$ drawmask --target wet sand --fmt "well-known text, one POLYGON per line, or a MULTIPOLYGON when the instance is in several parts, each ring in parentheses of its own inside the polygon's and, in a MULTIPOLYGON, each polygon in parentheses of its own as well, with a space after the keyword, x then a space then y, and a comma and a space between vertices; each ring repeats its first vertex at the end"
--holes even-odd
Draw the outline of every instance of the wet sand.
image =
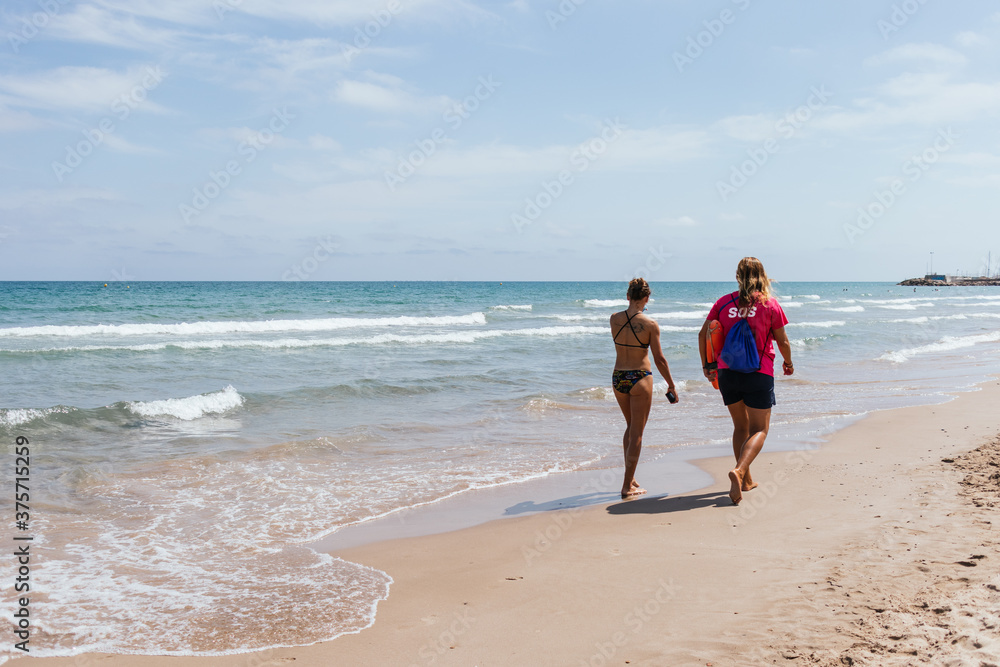
POLYGON ((316 645, 221 657, 83 656, 34 660, 37 665, 161 666, 368 665, 811 665, 1000 665, 1000 422, 1000 382, 992 380, 944 405, 907 408, 876 413, 832 435, 818 451, 764 452, 751 469, 760 487, 746 494, 738 508, 728 500, 730 457, 696 462, 715 481, 708 487, 676 495, 656 495, 657 481, 640 462, 638 479, 654 494, 637 500, 577 506, 504 519, 451 532, 341 548, 334 555, 385 570, 396 580, 370 629, 316 645))

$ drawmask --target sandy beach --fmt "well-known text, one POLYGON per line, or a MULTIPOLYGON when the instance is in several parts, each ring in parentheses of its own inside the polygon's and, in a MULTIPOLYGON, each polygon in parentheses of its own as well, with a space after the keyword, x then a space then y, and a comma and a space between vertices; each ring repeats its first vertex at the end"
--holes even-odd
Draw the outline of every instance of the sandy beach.
POLYGON ((1000 279, 996 192, 1000 176, 1000 2, 639 2, 427 0, 243 1, 3 0, 6 49, 0 68, 0 443, 6 444, 7 552, 0 613, 10 625, 0 667, 404 667, 863 666, 1000 667, 1000 279))
POLYGON ((375 624, 362 632, 320 644, 248 654, 203 658, 90 655, 36 660, 38 665, 160 666, 369 665, 757 665, 1000 665, 1000 535, 995 524, 1000 498, 1000 429, 996 419, 1000 382, 992 380, 946 404, 879 411, 838 432, 817 450, 761 454, 752 470, 761 487, 747 494, 739 508, 729 504, 727 476, 730 459, 706 459, 697 463, 716 480, 710 487, 677 496, 658 497, 656 480, 638 475, 652 495, 638 500, 510 518, 447 533, 369 544, 338 551, 334 555, 386 571, 395 579, 388 599, 379 605, 375 624))

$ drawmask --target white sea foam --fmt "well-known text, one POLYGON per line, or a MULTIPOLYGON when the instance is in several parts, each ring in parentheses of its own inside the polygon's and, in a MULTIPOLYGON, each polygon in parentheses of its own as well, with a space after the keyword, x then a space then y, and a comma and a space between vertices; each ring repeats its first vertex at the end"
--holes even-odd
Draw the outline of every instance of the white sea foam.
POLYGON ((677 311, 673 312, 657 313, 648 315, 654 319, 664 318, 667 319, 683 319, 704 320, 709 312, 707 311, 677 311))
POLYGON ((849 306, 843 307, 827 308, 823 310, 831 312, 836 312, 853 313, 864 312, 865 308, 862 306, 856 305, 858 306, 849 306))
POLYGON ((531 311, 533 307, 530 303, 525 305, 499 305, 493 306, 489 309, 499 311, 531 311))
POLYGON ((916 303, 886 304, 877 306, 884 309, 899 310, 916 310, 917 308, 928 307, 934 307, 935 304, 927 302, 920 302, 916 303))
POLYGON ((4 350, 8 352, 53 352, 118 350, 125 351, 156 351, 174 348, 190 350, 203 349, 248 348, 280 349, 289 348, 307 348, 329 346, 402 344, 407 345, 459 343, 469 344, 482 340, 512 336, 565 336, 604 333, 608 332, 605 327, 584 326, 560 326, 523 329, 501 329, 433 334, 400 335, 392 334, 381 334, 365 338, 285 339, 251 339, 229 340, 220 339, 150 343, 134 345, 96 345, 48 348, 33 350, 4 350))
POLYGON ((584 301, 584 305, 587 307, 596 308, 619 307, 627 307, 629 304, 628 300, 623 299, 613 300, 609 300, 589 299, 584 301))
POLYGON ((184 398, 149 401, 135 401, 126 403, 129 410, 143 417, 166 416, 173 417, 187 421, 197 419, 209 414, 217 414, 226 412, 240 406, 244 403, 244 399, 231 384, 230 385, 217 392, 197 395, 184 398))
POLYGON ((557 314, 553 315, 543 316, 550 318, 557 319, 561 321, 571 322, 590 321, 608 321, 608 314, 592 315, 565 315, 557 314))
POLYGON ((800 302, 788 301, 786 302, 778 301, 782 308, 792 308, 800 307, 804 304, 800 302))
POLYGON ((1000 341, 1000 331, 964 336, 947 336, 932 344, 888 352, 877 359, 899 363, 905 362, 914 357, 922 355, 956 350, 974 346, 979 344, 1000 341))
MULTIPOLYGON (((995 300, 991 301, 971 303, 964 303, 952 304, 960 307, 982 307, 984 306, 989 307, 991 306, 996 307, 1000 307, 1000 301, 995 300)), ((997 297, 993 297, 994 299, 997 297)))
POLYGON ((860 301, 864 303, 881 305, 890 304, 888 305, 897 304, 910 303, 920 301, 926 301, 936 298, 934 297, 900 297, 902 298, 884 299, 861 299, 860 301))
POLYGON ((788 327, 807 327, 828 328, 846 325, 846 321, 825 321, 813 322, 808 321, 804 322, 792 322, 786 325, 788 327))
POLYGON ((789 341, 792 347, 800 348, 806 348, 820 345, 824 341, 831 337, 829 336, 819 336, 815 337, 809 337, 798 339, 792 339, 789 341))
POLYGON ((378 318, 354 318, 344 317, 317 319, 242 321, 217 321, 165 324, 154 324, 150 323, 132 324, 90 325, 15 327, 0 329, 0 337, 51 336, 77 337, 84 336, 195 335, 214 335, 230 333, 261 333, 321 331, 361 328, 481 325, 486 324, 485 313, 479 312, 458 316, 423 317, 405 316, 378 318))
POLYGON ((943 298, 959 300, 996 300, 998 296, 994 295, 967 295, 965 296, 960 296, 940 297, 938 298, 943 298))
POLYGON ((967 306, 1000 304, 1000 298, 994 295, 967 295, 965 296, 931 296, 903 297, 884 299, 860 299, 862 303, 885 305, 889 305, 911 303, 920 303, 931 304, 935 302, 958 302, 946 304, 953 306, 967 306))
POLYGON ((36 419, 41 419, 52 413, 62 412, 64 413, 69 412, 72 408, 55 407, 44 409, 0 409, 0 426, 19 426, 30 422, 36 419))
POLYGON ((950 320, 967 320, 971 318, 982 319, 1000 319, 1000 313, 980 312, 982 313, 960 313, 948 315, 934 316, 928 318, 933 321, 950 320))

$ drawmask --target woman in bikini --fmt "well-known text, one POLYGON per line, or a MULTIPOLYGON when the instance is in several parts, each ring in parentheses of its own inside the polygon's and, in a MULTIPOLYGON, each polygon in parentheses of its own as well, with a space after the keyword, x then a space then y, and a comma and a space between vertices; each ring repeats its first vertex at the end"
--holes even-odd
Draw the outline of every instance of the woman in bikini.
POLYGON ((668 392, 676 396, 676 391, 667 362, 660 345, 660 329, 656 322, 643 314, 651 293, 649 286, 643 278, 636 278, 630 282, 627 293, 629 304, 627 310, 611 315, 610 323, 617 354, 612 380, 615 395, 626 421, 626 427, 623 439, 625 474, 621 495, 623 499, 633 498, 646 492, 634 479, 635 473, 641 450, 643 433, 650 411, 653 395, 653 380, 648 351, 652 349, 652 356, 658 370, 667 382, 668 392))
POLYGON ((783 310, 771 292, 771 283, 760 260, 754 257, 745 257, 738 264, 736 275, 739 289, 720 298, 713 306, 699 334, 699 346, 705 376, 710 380, 717 379, 721 395, 733 421, 733 446, 737 465, 729 474, 731 486, 729 495, 735 505, 741 501, 743 493, 757 487, 750 474, 750 465, 762 449, 768 433, 771 409, 775 404, 774 379, 775 341, 783 358, 783 371, 786 376, 794 373, 790 343, 784 328, 788 321, 783 310), (728 369, 723 361, 719 360, 717 369, 708 367, 706 358, 707 334, 711 320, 719 320, 725 335, 742 319, 746 319, 753 333, 761 363, 758 372, 744 373, 728 369))

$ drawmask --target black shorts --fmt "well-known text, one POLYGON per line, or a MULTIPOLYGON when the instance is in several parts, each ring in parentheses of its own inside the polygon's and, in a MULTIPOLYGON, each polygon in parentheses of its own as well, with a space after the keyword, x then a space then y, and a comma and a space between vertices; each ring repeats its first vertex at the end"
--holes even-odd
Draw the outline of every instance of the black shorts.
POLYGON ((757 409, 769 409, 776 404, 774 389, 774 377, 761 372, 747 373, 738 372, 727 369, 719 369, 718 374, 718 383, 725 405, 731 405, 742 400, 747 407, 757 409))

